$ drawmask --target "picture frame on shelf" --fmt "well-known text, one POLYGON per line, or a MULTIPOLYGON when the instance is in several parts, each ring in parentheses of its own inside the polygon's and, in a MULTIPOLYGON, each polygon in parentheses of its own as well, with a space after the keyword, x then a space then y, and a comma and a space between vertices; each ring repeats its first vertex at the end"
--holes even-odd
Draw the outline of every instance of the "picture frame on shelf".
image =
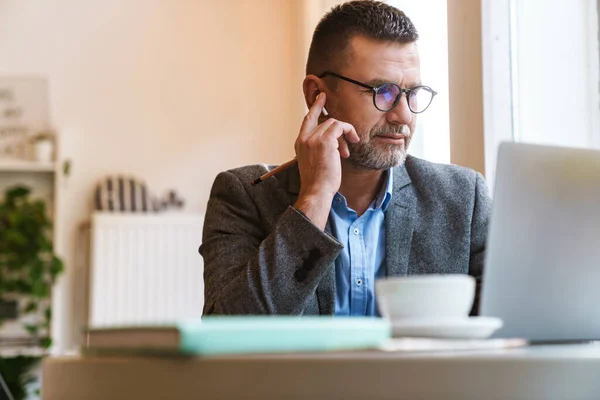
MULTIPOLYGON (((0 76, 0 161, 13 160, 37 161, 35 150, 37 141, 32 141, 32 136, 48 132, 49 128, 49 110, 48 83, 46 78, 41 76, 26 76, 20 77, 0 76)), ((54 141, 42 144, 43 155, 53 154, 54 141)))

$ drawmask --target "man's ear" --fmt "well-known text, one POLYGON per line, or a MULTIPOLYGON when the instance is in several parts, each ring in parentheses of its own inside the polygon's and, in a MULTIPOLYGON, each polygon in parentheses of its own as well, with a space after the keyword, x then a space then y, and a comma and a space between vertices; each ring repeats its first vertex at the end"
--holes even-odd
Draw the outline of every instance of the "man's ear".
POLYGON ((310 74, 305 77, 303 83, 303 90, 306 104, 308 108, 312 107, 313 103, 315 102, 317 97, 324 87, 323 83, 321 79, 314 75, 310 74))

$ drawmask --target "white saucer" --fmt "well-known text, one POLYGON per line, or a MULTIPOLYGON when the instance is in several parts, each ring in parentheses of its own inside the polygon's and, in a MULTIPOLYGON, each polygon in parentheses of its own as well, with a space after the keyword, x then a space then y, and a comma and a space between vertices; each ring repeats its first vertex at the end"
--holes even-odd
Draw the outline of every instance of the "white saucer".
POLYGON ((501 319, 492 317, 472 317, 468 318, 411 318, 391 320, 394 337, 426 337, 464 339, 486 339, 498 329, 502 327, 503 323, 501 319))

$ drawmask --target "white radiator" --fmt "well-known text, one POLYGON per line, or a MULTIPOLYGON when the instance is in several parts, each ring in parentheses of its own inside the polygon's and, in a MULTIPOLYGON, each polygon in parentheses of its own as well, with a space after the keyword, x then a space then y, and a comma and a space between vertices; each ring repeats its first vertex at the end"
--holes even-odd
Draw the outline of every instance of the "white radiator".
POLYGON ((93 214, 91 228, 91 255, 89 311, 88 325, 95 327, 116 325, 161 324, 189 318, 201 317, 204 295, 202 256, 197 252, 201 242, 203 216, 198 214, 147 215, 106 213, 98 212, 93 214))

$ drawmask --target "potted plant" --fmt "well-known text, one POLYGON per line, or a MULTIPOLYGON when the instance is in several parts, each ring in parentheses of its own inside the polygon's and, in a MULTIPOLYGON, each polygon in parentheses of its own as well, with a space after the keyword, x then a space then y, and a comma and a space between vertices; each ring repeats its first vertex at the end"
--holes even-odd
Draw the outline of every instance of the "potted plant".
POLYGON ((54 133, 50 131, 42 131, 32 137, 33 146, 35 159, 40 162, 45 163, 51 163, 53 160, 55 137, 54 133))
MULTIPOLYGON (((0 202, 0 349, 5 348, 11 344, 30 349, 34 347, 46 349, 51 345, 50 334, 51 306, 50 299, 51 289, 58 275, 63 269, 63 261, 54 254, 51 238, 51 230, 52 226, 43 201, 30 198, 30 191, 27 187, 17 186, 7 190, 4 197, 0 202)), ((0 364, 0 372, 5 378, 16 399, 25 395, 24 387, 28 380, 27 374, 31 366, 39 361, 39 356, 3 358, 0 364)))

